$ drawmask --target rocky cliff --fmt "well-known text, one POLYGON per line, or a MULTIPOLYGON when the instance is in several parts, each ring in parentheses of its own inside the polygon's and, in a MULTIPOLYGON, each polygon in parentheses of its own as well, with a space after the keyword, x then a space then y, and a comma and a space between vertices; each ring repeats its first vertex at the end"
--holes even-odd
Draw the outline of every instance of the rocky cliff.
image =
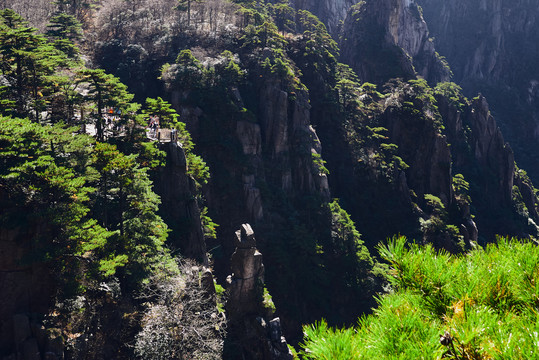
POLYGON ((326 24, 328 30, 333 36, 337 37, 342 24, 350 7, 357 2, 354 0, 325 0, 321 1, 311 0, 293 0, 292 3, 297 9, 305 9, 316 15, 322 22, 326 24))
POLYGON ((434 37, 437 50, 448 59, 455 76, 454 80, 463 86, 466 96, 473 96, 479 91, 489 99, 491 107, 507 139, 512 145, 518 162, 528 170, 533 179, 539 179, 539 171, 537 167, 539 135, 539 116, 537 110, 539 102, 537 87, 539 76, 537 61, 539 54, 538 37, 539 39, 539 4, 534 1, 523 0, 519 1, 484 1, 480 0, 468 1, 455 0, 449 1, 421 0, 417 2, 423 7, 425 18, 434 37))
POLYGON ((446 128, 446 133, 452 145, 453 163, 453 171, 464 175, 474 185, 470 189, 470 193, 476 213, 475 221, 477 222, 483 242, 497 234, 515 234, 522 237, 526 233, 537 234, 535 224, 539 219, 536 214, 537 196, 530 193, 530 181, 522 172, 516 168, 512 149, 505 141, 501 132, 489 110, 489 105, 484 97, 479 96, 470 102, 460 100, 462 105, 459 106, 445 97, 437 96, 438 103, 446 128), (485 176, 479 174, 490 174, 485 176))
POLYGON ((166 152, 166 163, 164 167, 160 168, 156 175, 155 186, 156 193, 160 195, 162 204, 160 208, 160 214, 170 226, 172 230, 168 240, 172 246, 180 249, 182 253, 207 265, 208 263, 206 251, 206 246, 200 218, 200 210, 196 200, 197 191, 195 187, 195 182, 187 173, 187 162, 184 151, 178 143, 174 142, 167 142, 159 144, 160 149, 166 152))
POLYGON ((228 317, 228 346, 226 350, 228 358, 237 357, 235 358, 270 360, 293 360, 292 354, 283 335, 279 318, 273 318, 273 313, 271 297, 264 288, 264 266, 261 253, 257 250, 254 232, 249 224, 242 224, 241 228, 236 231, 236 247, 231 259, 231 266, 232 274, 228 276, 227 280, 229 295, 226 306, 228 317))
POLYGON ((401 77, 405 79, 413 78, 417 75, 422 77, 432 84, 450 79, 450 72, 448 66, 439 56, 436 52, 426 24, 419 7, 413 0, 386 0, 382 1, 366 1, 358 3, 350 10, 342 28, 341 43, 342 54, 341 59, 355 69, 361 80, 381 84, 392 78, 401 77))

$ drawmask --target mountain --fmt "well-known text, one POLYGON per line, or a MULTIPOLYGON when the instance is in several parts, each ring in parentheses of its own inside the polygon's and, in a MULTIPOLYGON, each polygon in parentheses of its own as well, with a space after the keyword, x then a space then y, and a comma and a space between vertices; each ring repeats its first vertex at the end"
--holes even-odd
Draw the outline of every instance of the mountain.
POLYGON ((342 52, 341 60, 349 65, 355 70, 362 81, 372 82, 381 85, 390 79, 399 77, 409 79, 420 76, 432 84, 450 80, 449 66, 436 52, 426 24, 418 7, 413 1, 393 0, 377 2, 361 2, 351 8, 344 21, 341 37, 340 45, 342 52))
POLYGON ((537 168, 539 133, 537 82, 539 77, 537 68, 538 48, 536 39, 539 35, 538 4, 533 1, 447 1, 422 0, 418 2, 424 10, 424 16, 428 24, 438 51, 449 60, 454 76, 454 81, 460 84, 467 95, 480 92, 490 100, 492 110, 507 139, 512 145, 517 160, 535 182, 539 177, 537 168))
POLYGON ((330 325, 349 325, 376 306, 375 295, 388 290, 383 275, 388 267, 374 254, 387 239, 401 233, 411 241, 453 254, 464 254, 496 241, 496 234, 532 239, 539 235, 539 201, 536 190, 501 128, 488 93, 468 95, 467 83, 456 74, 450 83, 453 66, 431 35, 428 17, 415 1, 393 0, 352 2, 340 1, 253 2, 149 0, 131 1, 58 1, 54 18, 34 10, 26 1, 11 5, 27 12, 36 23, 53 22, 42 36, 11 10, 0 12, 1 97, 0 158, 0 264, 5 264, 0 285, 2 306, 0 356, 29 358, 31 352, 59 358, 223 358, 290 359, 293 355, 287 344, 300 344, 304 325, 325 318, 330 325), (154 136, 144 128, 158 120, 162 130, 154 136), (46 279, 36 287, 41 273, 46 279))

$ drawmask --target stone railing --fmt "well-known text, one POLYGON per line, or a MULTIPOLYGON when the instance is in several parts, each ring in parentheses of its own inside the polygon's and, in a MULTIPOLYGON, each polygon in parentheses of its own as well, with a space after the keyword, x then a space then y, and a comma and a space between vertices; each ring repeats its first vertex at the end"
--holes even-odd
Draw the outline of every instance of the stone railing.
POLYGON ((147 137, 152 140, 162 142, 177 142, 178 140, 178 133, 176 129, 159 129, 155 130, 151 129, 147 129, 147 137))

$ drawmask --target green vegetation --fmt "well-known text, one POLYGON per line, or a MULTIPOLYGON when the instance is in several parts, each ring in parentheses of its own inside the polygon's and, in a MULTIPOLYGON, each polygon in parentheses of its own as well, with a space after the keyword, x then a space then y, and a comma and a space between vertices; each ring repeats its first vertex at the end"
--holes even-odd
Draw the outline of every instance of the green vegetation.
POLYGON ((467 205, 471 205, 471 198, 469 194, 470 186, 469 182, 467 182, 462 174, 457 174, 453 176, 452 183, 453 190, 458 201, 467 205))
POLYGON ((82 25, 74 16, 63 13, 59 13, 51 18, 46 35, 54 41, 53 46, 64 53, 70 58, 74 58, 78 55, 79 51, 74 43, 82 39, 83 34, 82 31, 82 25))
MULTIPOLYGON (((11 209, 2 219, 2 224, 12 227, 30 227, 36 216, 42 217, 48 225, 46 235, 38 239, 36 246, 45 252, 41 255, 43 261, 69 261, 73 272, 73 256, 81 256, 89 261, 88 277, 97 279, 113 276, 122 267, 120 278, 131 283, 143 280, 157 263, 163 262, 167 252, 163 246, 167 233, 167 227, 156 214, 159 199, 151 190, 146 170, 136 164, 134 155, 127 156, 118 151, 115 146, 104 143, 94 144, 87 135, 72 136, 73 128, 43 126, 24 119, 2 117, 0 134, 2 169, 0 183, 4 190, 3 207, 11 209)), ((69 281, 77 280, 64 274, 63 279, 69 281)))
MULTIPOLYGON (((175 110, 171 106, 171 105, 160 97, 156 99, 148 98, 146 100, 146 109, 142 112, 148 116, 157 116, 159 119, 159 126, 163 128, 167 128, 171 129, 179 127, 178 120, 179 116, 175 110)), ((188 139, 184 139, 187 145, 192 146, 192 144, 187 144, 188 139)))
POLYGON ((263 305, 266 310, 272 314, 274 314, 276 310, 276 307, 274 303, 271 295, 267 289, 268 288, 264 287, 263 298, 263 305))
POLYGON ((444 204, 439 198, 431 194, 425 194, 426 210, 428 211, 429 215, 427 219, 419 218, 420 224, 423 235, 424 242, 430 242, 439 247, 444 247, 444 240, 458 244, 462 248, 459 250, 465 250, 461 236, 457 227, 449 223, 449 216, 444 204))
MULTIPOLYGON (((96 335, 105 318, 122 306, 118 333, 108 345, 128 344, 122 354, 147 358, 219 358, 223 343, 225 289, 215 282, 214 289, 202 289, 199 269, 194 262, 173 259, 183 253, 183 239, 211 251, 209 266, 216 265, 219 280, 228 275, 233 232, 239 223, 249 221, 255 227, 258 248, 264 255, 267 286, 262 295, 268 318, 276 309, 291 333, 324 316, 327 320, 305 328, 303 355, 306 359, 407 358, 526 358, 535 315, 535 263, 512 264, 509 257, 524 261, 520 246, 536 256, 531 244, 505 240, 485 250, 473 249, 467 256, 435 251, 442 248, 458 254, 476 247, 475 210, 489 208, 484 198, 499 193, 499 168, 478 168, 472 149, 477 144, 470 119, 477 111, 455 83, 442 83, 433 88, 402 66, 403 49, 379 47, 385 32, 365 17, 365 1, 355 5, 353 15, 361 26, 363 56, 377 86, 340 61, 340 48, 317 17, 284 1, 268 3, 255 1, 217 2, 181 0, 170 23, 162 24, 157 13, 170 11, 160 1, 117 1, 103 6, 95 28, 89 29, 84 51, 94 52, 79 58, 82 24, 95 1, 60 1, 44 37, 11 10, 0 11, 0 209, 0 225, 9 229, 28 229, 30 255, 20 261, 49 265, 60 287, 56 306, 61 316, 52 321, 75 346, 102 347, 96 335), (175 128, 186 159, 185 191, 174 193, 175 183, 167 183, 171 160, 179 160, 183 177, 184 158, 167 159, 168 146, 148 140, 144 128, 157 117, 162 128, 175 128), (403 237, 378 248, 385 264, 380 264, 368 253, 386 236, 401 232, 429 246, 407 245, 403 237), (380 273, 387 270, 388 283, 373 316, 362 317, 357 328, 330 328, 351 323, 373 306, 374 294, 382 292, 380 273), (224 7, 236 26, 216 29, 224 7), (104 68, 86 68, 81 59, 88 59, 104 68), (511 336, 523 346, 512 346, 511 336), (526 276, 517 273, 529 265, 526 276), (157 192, 164 194, 164 207, 157 192)), ((503 209, 488 209, 502 219, 525 221, 530 229, 538 206, 537 193, 524 172, 517 170, 511 198, 503 209)), ((525 228, 510 225, 513 234, 525 228)))
POLYGON ((451 82, 443 82, 436 85, 434 89, 436 95, 440 95, 444 97, 451 104, 455 105, 459 110, 463 110, 463 106, 466 102, 462 94, 462 88, 456 84, 451 82))
POLYGON ((130 102, 133 98, 133 95, 127 92, 127 87, 119 81, 117 77, 107 73, 101 69, 82 69, 78 74, 77 83, 89 85, 89 91, 86 101, 90 102, 91 109, 90 118, 95 122, 96 128, 96 139, 99 141, 105 141, 105 122, 106 108, 110 108, 115 109, 115 112, 125 112, 130 102))
POLYGON ((282 0, 274 4, 269 4, 269 10, 276 26, 281 30, 283 34, 286 32, 293 32, 296 26, 295 17, 295 12, 293 8, 289 4, 288 0, 282 0))
MULTIPOLYGON (((9 210, 1 213, 0 225, 12 229, 28 229, 30 254, 22 260, 47 264, 59 285, 58 301, 67 301, 74 295, 93 292, 100 282, 119 282, 122 291, 129 293, 156 274, 175 267, 170 253, 165 244, 169 229, 158 214, 160 198, 153 191, 148 169, 157 169, 164 164, 164 154, 144 137, 145 114, 160 116, 163 125, 177 127, 188 159, 189 170, 198 184, 207 183, 210 173, 203 159, 193 152, 194 145, 184 123, 179 122, 177 113, 161 98, 147 100, 146 110, 140 113, 141 105, 132 102, 133 96, 117 78, 101 69, 89 69, 82 66, 76 58, 78 51, 73 42, 81 37, 80 23, 72 16, 60 13, 53 17, 47 33, 50 40, 40 35, 11 9, 0 11, 0 66, 2 73, 0 131, 0 207, 9 210), (95 126, 95 139, 87 134, 89 125, 95 126)), ((203 222, 208 237, 215 237, 215 222, 203 211, 203 222)))
POLYGON ((467 255, 452 256, 444 252, 436 252, 430 245, 422 246, 407 243, 406 238, 395 238, 379 248, 380 254, 390 267, 386 276, 394 291, 379 297, 378 306, 373 315, 361 318, 356 328, 344 329, 331 329, 324 321, 305 328, 305 341, 303 345, 303 355, 309 359, 392 359, 396 358, 411 359, 512 359, 533 358, 536 352, 537 312, 539 249, 534 242, 502 238, 495 244, 473 250, 467 255))
POLYGON ((361 235, 357 230, 354 223, 347 212, 340 206, 338 201, 335 200, 329 204, 329 209, 331 213, 331 238, 332 244, 326 250, 327 254, 330 259, 328 262, 332 268, 332 275, 335 281, 341 283, 343 287, 357 290, 363 286, 366 278, 372 269, 373 263, 369 252, 361 239, 361 235))
POLYGON ((45 37, 37 33, 37 28, 27 27, 28 23, 11 9, 0 10, 0 67, 7 86, 3 86, 1 90, 3 107, 0 111, 5 115, 13 114, 20 117, 32 115, 33 121, 39 121, 42 113, 50 102, 56 84, 52 76, 60 69, 67 67, 69 63, 65 54, 55 48, 46 41, 45 37))

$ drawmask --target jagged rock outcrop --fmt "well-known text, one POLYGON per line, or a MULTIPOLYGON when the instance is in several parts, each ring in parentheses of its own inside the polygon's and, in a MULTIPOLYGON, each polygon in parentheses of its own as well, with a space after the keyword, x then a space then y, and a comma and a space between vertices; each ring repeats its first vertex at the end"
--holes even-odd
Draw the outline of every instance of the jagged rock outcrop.
POLYGON ((273 161, 280 164, 279 168, 275 169, 271 175, 280 185, 282 189, 288 192, 318 193, 329 199, 329 189, 326 175, 322 173, 313 158, 320 154, 321 150, 320 142, 314 130, 310 125, 310 112, 309 97, 306 91, 297 89, 294 95, 295 99, 291 100, 291 95, 282 89, 279 84, 280 80, 275 79, 274 81, 266 81, 260 86, 259 95, 261 112, 260 117, 260 122, 264 148, 266 152, 267 160, 273 161))
POLYGON ((445 221, 449 221, 457 227, 466 247, 470 247, 478 241, 478 230, 470 212, 470 207, 468 203, 457 197, 453 190, 452 178, 455 174, 452 168, 452 149, 440 123, 417 97, 410 98, 407 94, 410 90, 407 84, 396 89, 385 100, 386 107, 381 115, 381 125, 388 129, 388 136, 392 143, 398 145, 398 154, 406 163, 408 167, 402 175, 405 179, 398 188, 403 195, 413 193, 413 199, 409 199, 409 207, 412 201, 418 206, 416 210, 424 241, 429 242, 440 248, 444 248, 452 253, 462 251, 462 247, 455 240, 455 236, 450 234, 446 229, 433 226, 432 217, 445 216, 445 221), (428 203, 426 195, 433 195, 440 199, 447 214, 441 215, 428 203), (423 108, 422 112, 417 110, 423 108))
POLYGON ((470 116, 470 121, 472 132, 472 145, 475 158, 481 166, 493 172, 498 180, 498 188, 494 192, 499 195, 503 205, 509 205, 511 201, 511 193, 515 169, 514 156, 509 144, 505 143, 503 136, 494 119, 490 113, 488 104, 484 96, 480 96, 473 100, 470 116))
POLYGON ((263 296, 264 292, 264 267, 261 254, 256 248, 256 242, 253 230, 249 224, 243 224, 240 230, 236 231, 236 248, 231 260, 231 266, 232 274, 227 279, 229 294, 226 306, 229 323, 228 327, 229 355, 237 358, 263 360, 289 360, 293 358, 282 333, 279 317, 270 320, 272 313, 265 308, 263 296))
MULTIPOLYGON (((209 163, 212 173, 227 174, 212 180, 209 187, 205 189, 209 204, 214 208, 221 209, 218 213, 225 213, 236 218, 246 218, 253 222, 264 220, 266 214, 264 200, 260 188, 261 183, 270 184, 289 194, 317 194, 328 200, 330 196, 328 179, 321 166, 321 145, 315 130, 310 123, 309 93, 298 88, 292 95, 286 88, 281 79, 273 77, 253 79, 254 80, 258 113, 254 114, 257 120, 245 121, 238 114, 214 125, 210 125, 207 116, 215 116, 207 109, 192 109, 188 106, 181 106, 181 97, 177 92, 173 92, 173 102, 180 112, 185 115, 184 120, 205 158, 209 163), (216 148, 205 148, 205 138, 201 133, 200 126, 207 126, 211 128, 204 128, 205 136, 209 132, 215 133, 219 140, 241 152, 241 154, 220 151, 214 152, 216 148), (216 190, 225 176, 235 183, 234 190, 230 193, 236 195, 234 200, 218 198, 222 192, 216 190), (241 157, 242 167, 231 168, 232 163, 241 157), (222 127, 217 131, 215 126, 222 127)), ((232 88, 229 94, 240 109, 245 107, 243 96, 251 98, 253 94, 243 94, 238 88, 232 88)), ((218 214, 216 220, 220 223, 218 214)))
POLYGON ((355 0, 293 0, 292 2, 297 9, 305 9, 316 15, 326 26, 329 33, 336 37, 338 34, 340 22, 344 20, 347 12, 351 6, 358 2, 355 0))
POLYGON ((539 169, 536 165, 539 157, 539 114, 538 110, 539 98, 538 86, 539 82, 539 69, 536 65, 539 54, 539 4, 532 0, 453 0, 449 1, 437 0, 417 0, 424 10, 424 15, 433 36, 437 50, 448 59, 454 74, 454 81, 461 85, 466 96, 473 96, 480 91, 491 103, 491 107, 507 141, 512 145, 519 166, 524 167, 534 181, 539 180, 539 169))
POLYGON ((447 81, 450 77, 450 70, 436 52, 426 24, 416 3, 412 0, 390 0, 374 1, 370 0, 358 3, 350 10, 343 25, 341 47, 342 52, 341 60, 354 68, 358 74, 361 80, 381 84, 392 78, 401 77, 405 79, 410 79, 420 75, 432 84, 441 81, 447 81))
POLYGON ((232 275, 228 277, 229 287, 229 299, 227 305, 227 310, 231 318, 241 314, 255 314, 261 312, 264 277, 264 268, 262 260, 262 255, 256 248, 256 242, 252 228, 249 224, 243 224, 240 230, 236 231, 236 239, 235 243, 236 249, 231 258, 231 265, 232 275))
MULTIPOLYGON (((513 153, 510 146, 505 142, 500 130, 489 110, 489 106, 485 98, 480 95, 467 104, 464 99, 460 99, 458 107, 447 98, 442 96, 437 96, 437 101, 445 126, 445 132, 451 145, 454 174, 461 173, 471 183, 470 192, 477 228, 467 225, 467 232, 471 234, 477 233, 482 240, 493 239, 495 234, 518 236, 522 237, 537 234, 535 223, 539 220, 534 210, 537 206, 537 198, 530 189, 532 183, 525 177, 521 177, 520 172, 516 171, 513 153), (519 200, 530 210, 525 212, 519 208, 519 200), (515 198, 516 188, 522 199, 515 198)), ((461 206, 463 217, 470 216, 469 206, 461 206)))
POLYGON ((184 151, 178 143, 174 142, 159 143, 160 149, 166 152, 166 162, 165 166, 161 168, 156 176, 155 187, 156 194, 160 195, 162 204, 160 208, 160 214, 167 224, 171 227, 172 231, 169 235, 168 242, 174 247, 179 247, 184 255, 201 261, 207 265, 206 248, 200 217, 200 210, 196 201, 195 196, 197 192, 194 181, 187 173, 187 163, 184 151))
POLYGON ((442 97, 437 98, 451 144, 459 149, 453 151, 454 155, 454 164, 457 169, 465 171, 467 167, 475 168, 479 166, 482 172, 490 174, 492 182, 486 189, 495 204, 502 207, 511 206, 513 181, 515 173, 515 166, 513 153, 510 146, 505 142, 502 134, 489 110, 489 106, 484 96, 478 96, 467 106, 460 111, 450 105, 447 99, 442 97))
POLYGON ((388 136, 399 148, 399 154, 410 167, 406 172, 407 186, 414 191, 421 200, 425 194, 433 194, 437 196, 448 206, 452 201, 451 178, 451 153, 445 136, 441 134, 434 124, 433 120, 423 116, 411 115, 389 106, 384 113, 382 123, 389 131, 388 136))

